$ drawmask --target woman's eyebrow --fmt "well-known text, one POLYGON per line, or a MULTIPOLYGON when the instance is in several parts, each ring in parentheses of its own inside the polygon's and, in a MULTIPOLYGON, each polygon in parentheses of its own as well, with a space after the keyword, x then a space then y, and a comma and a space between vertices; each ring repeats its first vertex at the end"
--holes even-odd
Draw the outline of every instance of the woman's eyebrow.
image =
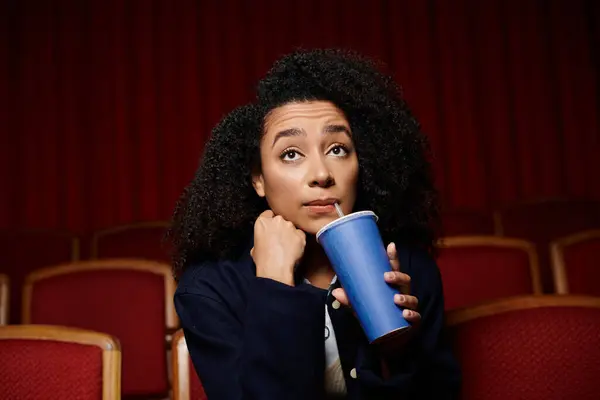
MULTIPOLYGON (((276 134, 273 142, 272 147, 274 147, 277 141, 283 137, 306 136, 306 131, 302 129, 298 128, 290 128, 281 131, 276 134)), ((352 136, 350 131, 348 127, 344 125, 338 124, 331 125, 325 125, 323 132, 325 134, 334 133, 338 133, 342 132, 347 134, 350 138, 352 136)))
POLYGON ((332 124, 334 125, 329 125, 325 126, 324 133, 336 133, 343 132, 347 134, 350 138, 352 136, 350 131, 348 127, 344 125, 338 124, 332 124))
POLYGON ((296 128, 290 128, 281 131, 276 134, 273 142, 272 147, 274 147, 274 146, 279 139, 284 137, 301 136, 306 136, 306 132, 302 129, 296 128))

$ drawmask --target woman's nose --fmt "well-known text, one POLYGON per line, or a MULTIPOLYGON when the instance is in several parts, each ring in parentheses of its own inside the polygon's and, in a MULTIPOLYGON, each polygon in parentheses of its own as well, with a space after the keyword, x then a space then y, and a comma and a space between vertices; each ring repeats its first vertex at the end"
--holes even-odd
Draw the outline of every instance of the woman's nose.
POLYGON ((327 167, 326 164, 321 161, 319 161, 313 168, 311 176, 309 180, 309 186, 314 187, 322 187, 326 188, 334 185, 335 181, 330 171, 327 167))

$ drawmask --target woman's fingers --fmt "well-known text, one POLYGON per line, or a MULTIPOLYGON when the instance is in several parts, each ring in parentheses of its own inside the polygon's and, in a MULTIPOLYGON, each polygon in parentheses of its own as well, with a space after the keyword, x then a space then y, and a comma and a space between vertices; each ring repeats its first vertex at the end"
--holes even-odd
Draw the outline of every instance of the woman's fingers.
MULTIPOLYGON (((418 299, 414 296, 409 295, 410 289, 410 276, 400 271, 400 264, 395 243, 391 242, 386 249, 392 269, 384 274, 384 280, 389 284, 399 289, 401 293, 394 296, 394 303, 403 309, 403 315, 410 323, 415 323, 421 321, 421 316, 418 311, 418 299)), ((335 299, 343 306, 351 306, 347 295, 343 288, 336 288, 331 292, 335 299)))
MULTIPOLYGON (((421 319, 421 314, 417 311, 418 307, 418 299, 413 296, 402 294, 398 294, 394 296, 394 303, 399 306, 403 308, 403 316, 405 319, 413 324, 418 323, 421 319)), ((351 307, 346 293, 343 288, 337 288, 332 291, 333 296, 342 306, 351 307)))
POLYGON ((416 323, 420 322, 421 318, 421 314, 413 310, 405 309, 403 311, 403 317, 414 325, 416 323))
POLYGON ((397 252, 396 246, 394 242, 391 242, 387 247, 387 252, 389 260, 393 270, 396 271, 400 271, 400 265, 398 257, 397 252))
POLYGON ((344 289, 340 288, 335 288, 331 293, 341 305, 348 306, 350 306, 348 298, 344 289))
POLYGON ((396 294, 394 297, 394 303, 404 308, 413 310, 417 310, 418 308, 418 300, 416 297, 408 295, 400 294, 396 294))
POLYGON ((411 279, 409 275, 398 271, 389 271, 384 274, 384 278, 387 283, 393 286, 395 286, 401 289, 404 294, 404 292, 409 293, 410 283, 411 279))
POLYGON ((392 268, 392 273, 387 273, 384 277, 385 279, 390 285, 398 287, 402 293, 410 293, 410 277, 406 274, 400 273, 400 268, 401 268, 398 256, 397 248, 394 242, 388 244, 386 251, 392 268))

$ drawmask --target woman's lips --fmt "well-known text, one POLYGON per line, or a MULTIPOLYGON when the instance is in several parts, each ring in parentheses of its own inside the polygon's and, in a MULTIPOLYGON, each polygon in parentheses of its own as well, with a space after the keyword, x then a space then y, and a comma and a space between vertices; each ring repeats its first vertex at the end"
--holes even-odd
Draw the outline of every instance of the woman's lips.
POLYGON ((317 214, 327 214, 335 212, 335 208, 333 204, 330 204, 326 205, 308 205, 304 206, 308 209, 309 212, 317 214))

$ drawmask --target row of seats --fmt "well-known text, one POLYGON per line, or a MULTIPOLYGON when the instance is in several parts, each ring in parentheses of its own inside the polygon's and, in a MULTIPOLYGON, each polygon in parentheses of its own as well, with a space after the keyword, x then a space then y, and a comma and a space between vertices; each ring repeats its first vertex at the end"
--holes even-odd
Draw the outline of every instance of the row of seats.
MULTIPOLYGON (((447 309, 469 306, 481 301, 491 300, 497 298, 526 294, 542 294, 541 270, 539 260, 540 256, 534 243, 521 239, 491 236, 456 236, 442 239, 439 244, 438 264, 443 280, 446 304, 447 309)), ((550 243, 550 261, 553 279, 554 293, 561 294, 571 293, 600 296, 600 287, 594 283, 600 278, 597 257, 600 251, 600 229, 596 229, 577 233, 550 243)))
MULTIPOLYGON (((0 272, 8 272, 11 279, 11 323, 18 323, 23 315, 26 323, 67 325, 104 332, 119 338, 126 350, 123 363, 122 391, 124 395, 143 395, 164 396, 169 387, 165 349, 165 344, 178 326, 172 304, 172 281, 168 265, 158 262, 162 272, 154 274, 168 279, 139 278, 138 273, 146 270, 145 265, 134 271, 124 267, 115 267, 116 264, 145 263, 150 261, 127 259, 89 261, 57 267, 69 272, 83 270, 90 272, 100 265, 101 272, 85 274, 97 289, 90 289, 72 274, 50 274, 55 282, 62 281, 55 289, 50 285, 37 286, 31 293, 46 293, 48 307, 40 306, 37 318, 33 306, 25 300, 24 308, 20 308, 21 298, 30 298, 27 274, 35 277, 40 267, 82 258, 127 257, 167 260, 167 253, 160 245, 167 223, 149 223, 101 231, 91 236, 89 245, 82 246, 83 240, 66 235, 58 235, 49 241, 46 233, 27 233, 24 237, 10 232, 1 237, 0 272), (125 310, 121 307, 132 298, 143 299, 134 303, 145 303, 144 291, 154 293, 143 311, 135 308, 125 310), (120 277, 115 279, 108 277, 106 270, 121 269, 120 277), (142 321, 143 329, 136 330, 137 321, 142 321), (66 289, 72 285, 80 285, 76 290, 66 289), (25 287, 25 297, 19 292, 25 287), (53 291, 61 294, 52 296, 53 291)), ((521 294, 549 292, 544 283, 545 271, 553 271, 556 293, 587 293, 591 290, 598 290, 592 283, 597 273, 593 266, 593 257, 597 244, 587 245, 590 231, 557 241, 550 252, 538 242, 520 239, 474 235, 443 239, 439 244, 440 256, 438 261, 444 282, 447 310, 457 310, 482 301, 521 294), (562 267, 544 268, 543 259, 550 260, 550 254, 558 260, 562 259, 562 267), (481 242, 473 250, 473 240, 481 242), (569 251, 579 247, 577 255, 569 251)), ((0 303, 0 322, 6 308, 6 302, 0 303)), ((555 226, 537 225, 538 228, 556 231, 555 226)), ((585 222, 592 226, 600 227, 592 217, 585 222)), ((547 220, 559 227, 560 217, 547 220)), ((0 300, 9 296, 0 288, 0 300)), ((30 280, 38 283, 45 277, 42 272, 40 280, 30 280)), ((578 221, 568 226, 582 226, 578 221)))
MULTIPOLYGON (((539 256, 533 243, 520 239, 491 236, 458 236, 443 238, 438 244, 439 254, 438 261, 445 288, 446 305, 450 309, 470 305, 479 301, 528 293, 543 294, 540 274, 539 256)), ((554 292, 561 294, 572 293, 594 295, 600 295, 600 288, 595 283, 600 274, 597 267, 596 256, 600 250, 600 229, 575 233, 551 243, 550 248, 554 288, 554 292)), ((54 273, 63 273, 83 267, 94 266, 114 267, 121 265, 119 261, 111 261, 103 260, 67 264, 57 269, 53 269, 54 273)), ((24 287, 25 291, 30 290, 31 283, 46 275, 43 269, 31 272, 24 287)), ((162 264, 143 263, 141 269, 151 265, 160 265, 161 273, 171 275, 162 264)), ((0 316, 0 321, 6 321, 8 311, 5 305, 0 316)), ((10 277, 1 274, 0 282, 8 283, 10 277)), ((136 268, 136 262, 131 261, 126 268, 136 268)), ((5 290, 0 300, 9 295, 5 290)), ((1 303, 7 304, 8 298, 1 303)), ((28 300, 27 294, 23 299, 28 300)))
MULTIPOLYGON (((510 297, 447 313, 450 338, 456 356, 461 366, 463 378, 461 400, 537 399, 552 400, 566 399, 595 400, 600 392, 600 323, 600 297, 564 295, 510 297)), ((118 339, 107 334, 56 326, 22 325, 0 327, 0 399, 44 398, 49 399, 76 398, 81 399, 120 399, 121 351, 118 339)), ((205 400, 206 396, 191 363, 183 335, 179 330, 172 341, 173 400, 205 400)))
POLYGON ((0 273, 8 275, 13 283, 14 290, 10 294, 11 311, 11 323, 15 324, 20 323, 22 295, 20 291, 26 275, 38 269, 53 265, 72 263, 87 259, 126 258, 146 259, 165 263, 169 263, 169 254, 162 241, 168 225, 165 221, 156 221, 116 227, 96 232, 86 240, 63 232, 36 230, 20 230, 0 231, 0 273), (87 243, 86 247, 81 245, 87 243))
POLYGON ((504 207, 491 213, 471 210, 445 210, 442 216, 443 236, 474 235, 491 235, 518 238, 533 242, 538 251, 542 289, 546 293, 553 293, 552 273, 550 268, 549 243, 577 232, 594 229, 600 229, 600 204, 599 200, 561 199, 548 199, 537 201, 528 201, 504 207))
MULTIPOLYGON (((146 260, 126 259, 104 259, 62 265, 35 270, 26 277, 23 289, 22 323, 28 324, 65 325, 107 333, 118 338, 126 351, 123 363, 123 393, 130 395, 165 395, 169 387, 165 348, 170 336, 180 326, 172 302, 175 284, 168 264, 146 260)), ((447 310, 468 307, 480 302, 518 295, 541 294, 536 252, 534 245, 522 240, 488 236, 447 238, 440 243, 440 255, 438 260, 444 284, 447 310)), ((581 294, 580 282, 592 282, 597 275, 596 256, 600 247, 600 229, 576 236, 577 240, 572 239, 554 244, 557 287, 581 294), (570 281, 572 275, 578 279, 570 281)), ((8 278, 0 279, 0 321, 7 321, 8 278)), ((587 285, 596 291, 588 294, 599 294, 596 286, 587 285)))
MULTIPOLYGON (((64 232, 37 230, 0 230, 0 273, 8 274, 18 287, 22 285, 22 280, 26 274, 35 269, 51 265, 87 259, 132 257, 169 262, 169 252, 162 240, 168 224, 166 221, 151 221, 113 227, 97 231, 87 235, 75 235, 64 232)), ((517 238, 530 241, 537 247, 541 282, 543 292, 550 293, 554 292, 548 246, 551 242, 580 231, 600 228, 600 202, 595 200, 545 200, 547 201, 527 202, 505 207, 492 213, 461 209, 448 209, 443 212, 443 236, 490 235, 517 238)), ((14 293, 12 300, 13 307, 17 307, 21 297, 14 293)), ((12 316, 20 314, 15 308, 12 316)))
MULTIPOLYGON (((82 329, 55 325, 10 325, 0 327, 0 357, 3 361, 0 367, 0 398, 7 400, 36 399, 66 399, 71 398, 116 400, 121 398, 122 370, 122 356, 123 352, 119 339, 105 333, 82 329)), ((171 368, 174 372, 172 396, 173 400, 206 400, 206 395, 191 362, 183 333, 180 329, 174 335, 171 348, 171 368)))
MULTIPOLYGON (((521 203, 488 213, 470 209, 452 209, 444 210, 442 217, 444 236, 489 235, 513 237, 532 241, 537 244, 547 243, 558 238, 579 231, 600 228, 600 202, 596 200, 547 200, 521 203)), ((10 230, 0 231, 0 243, 5 250, 28 248, 43 252, 44 264, 40 266, 84 259, 132 257, 168 261, 167 252, 160 244, 168 224, 166 221, 150 221, 112 227, 81 236, 62 232, 38 230, 10 230)))
MULTIPOLYGON (((164 235, 170 223, 164 221, 149 221, 117 226, 97 231, 87 235, 78 235, 64 231, 33 229, 22 229, 0 230, 0 242, 5 249, 10 252, 11 248, 21 250, 25 248, 36 249, 42 251, 46 262, 55 263, 85 259, 132 257, 168 261, 168 253, 163 243, 164 235)), ((36 260, 31 256, 32 261, 36 260)))
MULTIPOLYGON (((169 265, 148 260, 126 259, 108 259, 65 264, 35 270, 26 277, 23 289, 23 301, 22 320, 23 324, 66 326, 105 333, 118 338, 123 350, 123 370, 121 390, 125 396, 167 397, 169 389, 167 350, 172 335, 180 326, 173 304, 175 285, 169 265)), ((2 292, 8 292, 6 287, 2 292)))

